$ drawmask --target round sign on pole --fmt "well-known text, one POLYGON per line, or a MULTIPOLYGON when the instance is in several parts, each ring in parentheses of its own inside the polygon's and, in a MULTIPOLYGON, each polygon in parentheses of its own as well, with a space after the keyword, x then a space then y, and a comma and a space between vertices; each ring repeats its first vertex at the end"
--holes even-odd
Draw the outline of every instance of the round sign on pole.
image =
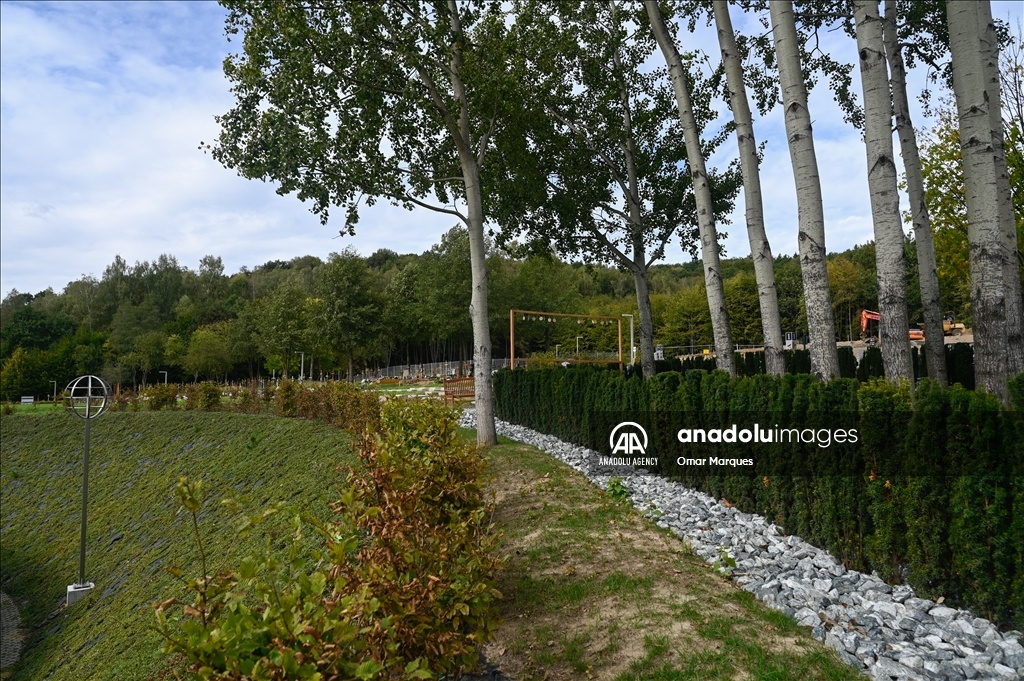
POLYGON ((72 605, 85 596, 96 585, 85 580, 88 488, 90 429, 91 420, 102 414, 108 406, 109 387, 101 378, 91 375, 86 375, 78 378, 71 382, 66 389, 65 407, 68 411, 85 420, 83 459, 83 476, 80 545, 79 568, 79 578, 77 582, 67 587, 67 606, 72 605))
POLYGON ((75 378, 66 388, 65 406, 66 410, 84 419, 96 418, 104 412, 107 406, 110 393, 109 387, 101 378, 91 375, 75 378))

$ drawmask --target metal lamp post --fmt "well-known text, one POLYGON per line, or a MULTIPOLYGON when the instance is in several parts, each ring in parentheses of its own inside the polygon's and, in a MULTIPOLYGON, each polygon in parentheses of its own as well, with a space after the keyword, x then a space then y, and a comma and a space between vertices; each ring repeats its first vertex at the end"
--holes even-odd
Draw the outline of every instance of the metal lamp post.
POLYGON ((158 373, 163 374, 164 378, 164 385, 167 385, 168 381, 168 371, 161 371, 158 373))
POLYGON ((578 359, 579 353, 579 340, 583 337, 581 336, 577 336, 576 338, 575 336, 576 342, 576 353, 578 359))
POLYGON ((79 581, 67 587, 67 605, 70 606, 80 600, 95 587, 94 583, 85 581, 87 515, 90 435, 91 420, 101 415, 107 407, 109 388, 99 377, 87 375, 76 379, 69 384, 66 390, 68 396, 65 405, 68 411, 85 420, 84 446, 83 451, 83 472, 79 572, 79 581))
POLYGON ((555 347, 556 355, 556 359, 559 355, 559 349, 561 344, 556 344, 555 347))
POLYGON ((304 352, 300 351, 297 351, 293 354, 301 354, 300 365, 300 375, 299 379, 301 382, 304 378, 304 352))
POLYGON ((622 316, 625 317, 629 317, 630 321, 630 352, 631 364, 635 363, 636 349, 634 343, 634 315, 632 314, 623 313, 622 316))
POLYGON ((56 400, 56 395, 57 381, 50 380, 49 383, 53 384, 53 394, 52 401, 55 402, 56 400))

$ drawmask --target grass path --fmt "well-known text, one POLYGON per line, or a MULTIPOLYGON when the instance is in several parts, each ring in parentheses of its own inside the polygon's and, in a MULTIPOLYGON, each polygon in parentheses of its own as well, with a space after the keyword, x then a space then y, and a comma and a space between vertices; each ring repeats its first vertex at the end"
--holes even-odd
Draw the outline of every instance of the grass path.
POLYGON ((691 553, 680 538, 654 525, 630 505, 603 492, 581 474, 535 448, 502 438, 500 445, 489 450, 490 487, 496 502, 494 521, 504 534, 501 550, 508 564, 498 587, 506 595, 500 609, 503 620, 495 642, 487 646, 486 657, 513 679, 596 679, 669 681, 723 679, 781 680, 856 679, 861 677, 788 617, 767 608, 691 553))

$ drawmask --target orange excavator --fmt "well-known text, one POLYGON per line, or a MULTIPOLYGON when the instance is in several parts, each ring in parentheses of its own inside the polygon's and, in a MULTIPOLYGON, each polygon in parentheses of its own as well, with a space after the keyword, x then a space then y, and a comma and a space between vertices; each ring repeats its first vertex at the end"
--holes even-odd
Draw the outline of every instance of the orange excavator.
MULTIPOLYGON (((869 333, 869 325, 871 321, 880 322, 880 314, 875 311, 870 311, 865 309, 861 311, 861 340, 865 340, 870 344, 878 343, 877 330, 873 333, 869 333)), ((924 331, 921 329, 909 329, 909 340, 924 340, 924 331)))

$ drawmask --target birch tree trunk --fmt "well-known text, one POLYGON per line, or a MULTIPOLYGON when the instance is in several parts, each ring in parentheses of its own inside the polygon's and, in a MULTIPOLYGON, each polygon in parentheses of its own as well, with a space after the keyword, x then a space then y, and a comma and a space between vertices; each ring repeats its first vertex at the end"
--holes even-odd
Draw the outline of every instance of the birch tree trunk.
POLYGON ((974 321, 975 375, 977 387, 997 395, 1004 404, 1008 404, 1006 312, 1003 245, 999 215, 999 192, 992 145, 992 133, 982 60, 977 3, 948 0, 946 4, 953 72, 953 84, 958 113, 967 205, 972 314, 974 321))
POLYGON ((726 0, 714 0, 714 15, 729 90, 730 104, 735 122, 743 182, 746 224, 757 286, 762 323, 766 368, 767 374, 782 375, 785 371, 784 348, 777 291, 775 283, 773 255, 765 231, 757 149, 739 54, 726 0))
POLYGON ((645 0, 645 6, 650 19, 654 36, 665 58, 673 86, 681 124, 683 130, 698 215, 698 224, 701 241, 701 249, 716 355, 716 367, 735 377, 736 373, 728 312, 726 307, 720 260, 719 247, 711 194, 706 168, 686 77, 676 46, 669 34, 659 7, 657 0, 645 0))
POLYGON ((630 268, 633 275, 638 306, 641 364, 642 373, 646 377, 653 377, 656 373, 654 354, 653 331, 653 320, 651 308, 648 278, 648 273, 645 260, 646 254, 641 240, 637 239, 634 242, 634 266, 630 268))
POLYGON ((879 303, 879 337, 885 375, 890 382, 905 379, 914 382, 911 362, 906 294, 906 271, 904 241, 899 205, 896 168, 892 140, 892 109, 878 0, 855 0, 854 7, 858 52, 865 111, 865 145, 867 157, 869 193, 874 231, 879 303))
POLYGON ((448 0, 452 32, 456 40, 453 49, 450 75, 454 94, 460 106, 458 150, 467 203, 467 223, 470 247, 472 290, 469 312, 471 317, 474 341, 474 379, 478 445, 497 445, 491 370, 491 344, 488 314, 488 282, 483 224, 483 211, 479 160, 472 145, 472 130, 469 119, 469 106, 465 86, 462 80, 463 60, 458 40, 463 35, 456 0, 448 0))
POLYGON ((625 82, 621 77, 621 60, 617 50, 613 56, 613 64, 617 74, 620 100, 622 107, 624 144, 623 148, 627 177, 627 213, 629 218, 630 242, 633 262, 625 261, 633 275, 636 289, 640 322, 641 367, 644 378, 650 378, 656 375, 653 338, 653 321, 651 312, 647 272, 646 252, 643 240, 643 220, 640 201, 639 185, 629 92, 625 82))
POLYGON ((999 67, 999 50, 989 0, 980 0, 977 7, 981 45, 981 56, 987 96, 999 203, 999 215, 1004 261, 1004 281, 1006 301, 1006 318, 1008 377, 1024 372, 1024 332, 1022 328, 1024 308, 1021 297, 1020 270, 1017 254, 1017 234, 1006 158, 999 67))
POLYGON ((798 244, 805 298, 809 334, 812 342, 810 350, 812 372, 822 380, 839 377, 839 369, 830 292, 825 257, 825 236, 822 197, 804 79, 791 0, 774 0, 769 6, 783 99, 786 129, 796 188, 799 228, 798 244))
POLYGON ((923 179, 916 136, 910 116, 906 82, 906 70, 897 34, 897 13, 895 0, 886 0, 883 27, 883 38, 889 68, 895 118, 905 172, 915 239, 925 331, 925 351, 928 376, 944 387, 947 383, 941 303, 933 236, 923 186, 923 179))

